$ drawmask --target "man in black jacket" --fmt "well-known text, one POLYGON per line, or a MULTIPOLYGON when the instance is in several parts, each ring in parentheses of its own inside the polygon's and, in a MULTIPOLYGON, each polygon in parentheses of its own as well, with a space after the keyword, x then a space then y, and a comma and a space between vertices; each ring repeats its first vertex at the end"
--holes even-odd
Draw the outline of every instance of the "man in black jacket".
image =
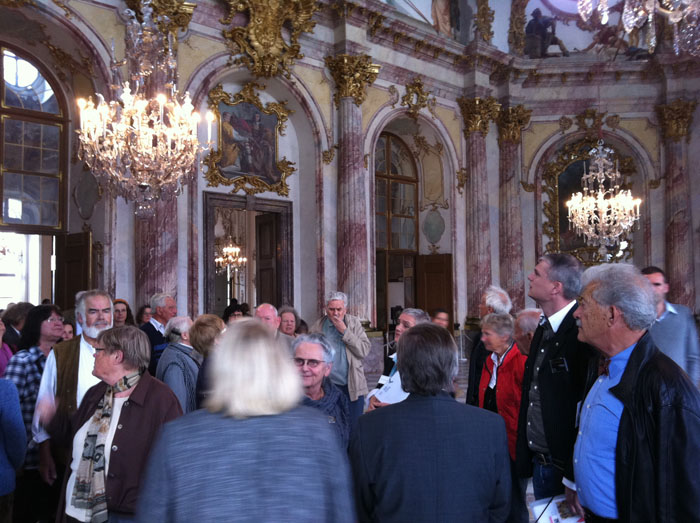
POLYGON ((516 466, 520 477, 533 477, 533 489, 536 500, 564 493, 563 477, 573 482, 573 469, 572 456, 576 433, 577 403, 583 399, 589 377, 589 361, 597 356, 593 349, 577 340, 578 330, 573 315, 577 305, 575 300, 580 290, 581 265, 573 256, 566 254, 548 254, 541 258, 529 277, 529 296, 537 301, 544 314, 541 323, 534 335, 524 373, 516 452, 516 466))
POLYGON ((700 482, 696 467, 700 459, 700 393, 684 372, 656 347, 648 330, 657 316, 653 288, 635 267, 625 264, 612 264, 589 268, 583 275, 584 288, 579 306, 574 315, 580 323, 579 339, 595 346, 606 358, 603 371, 588 393, 582 405, 579 431, 574 454, 577 499, 571 495, 573 508, 588 521, 617 520, 621 522, 681 522, 700 521, 700 482))

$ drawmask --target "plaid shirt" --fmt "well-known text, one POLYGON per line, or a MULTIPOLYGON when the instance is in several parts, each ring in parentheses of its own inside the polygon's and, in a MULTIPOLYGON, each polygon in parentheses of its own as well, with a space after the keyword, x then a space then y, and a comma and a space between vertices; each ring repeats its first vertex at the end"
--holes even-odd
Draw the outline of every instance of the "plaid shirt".
POLYGON ((23 468, 32 469, 38 469, 39 463, 38 448, 32 438, 32 421, 38 392, 46 358, 38 347, 31 347, 30 349, 17 352, 10 360, 6 368, 4 377, 12 381, 18 390, 22 414, 27 434, 28 447, 23 468))

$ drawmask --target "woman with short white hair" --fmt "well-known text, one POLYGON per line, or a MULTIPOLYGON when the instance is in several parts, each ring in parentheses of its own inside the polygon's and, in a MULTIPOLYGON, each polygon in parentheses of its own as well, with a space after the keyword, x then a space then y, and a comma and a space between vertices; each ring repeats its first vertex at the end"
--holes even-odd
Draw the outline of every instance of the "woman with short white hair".
POLYGON ((280 344, 268 327, 255 320, 244 319, 229 325, 212 356, 210 379, 211 394, 205 401, 205 407, 166 426, 150 457, 139 503, 138 520, 144 522, 224 521, 233 518, 244 521, 355 521, 347 457, 327 420, 315 409, 298 405, 303 395, 300 377, 286 347, 280 344))

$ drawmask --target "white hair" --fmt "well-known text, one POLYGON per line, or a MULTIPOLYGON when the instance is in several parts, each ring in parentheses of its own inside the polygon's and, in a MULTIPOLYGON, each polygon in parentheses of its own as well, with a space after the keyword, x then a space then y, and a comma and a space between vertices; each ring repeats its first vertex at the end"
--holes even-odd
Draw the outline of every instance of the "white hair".
POLYGON ((346 308, 348 304, 348 298, 346 294, 340 291, 330 291, 327 296, 326 305, 332 301, 338 300, 343 302, 346 308))
POLYGON ((509 314, 512 307, 512 302, 506 291, 500 287, 491 284, 484 293, 484 301, 487 307, 490 307, 494 313, 501 314, 509 314))

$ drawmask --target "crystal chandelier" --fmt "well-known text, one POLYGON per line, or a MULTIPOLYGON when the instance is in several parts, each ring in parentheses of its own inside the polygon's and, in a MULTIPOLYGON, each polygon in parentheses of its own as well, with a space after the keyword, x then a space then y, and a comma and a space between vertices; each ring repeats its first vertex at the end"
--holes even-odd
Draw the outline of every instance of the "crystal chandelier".
MULTIPOLYGON (((196 161, 201 148, 197 138, 197 131, 200 115, 195 112, 188 92, 180 102, 177 89, 177 62, 173 54, 171 34, 165 38, 153 18, 150 0, 145 0, 142 5, 143 21, 139 23, 133 10, 128 9, 124 12, 130 20, 126 32, 126 59, 120 62, 116 61, 112 42, 112 101, 107 102, 101 94, 96 94, 98 101, 79 99, 81 127, 77 132, 80 140, 79 155, 87 164, 99 183, 113 194, 135 202, 135 214, 141 218, 153 217, 155 210, 154 204, 157 199, 167 200, 181 193, 183 185, 192 180, 196 171, 196 161), (119 70, 126 62, 131 80, 122 84, 119 70)), ((208 138, 205 148, 211 145, 211 125, 214 119, 213 113, 207 112, 208 138)), ((159 17, 157 21, 167 23, 167 17, 159 17)))
POLYGON ((247 258, 241 255, 242 251, 235 240, 230 238, 225 244, 217 242, 218 243, 215 255, 215 261, 217 272, 226 272, 230 270, 236 270, 244 266, 247 262, 247 258))
POLYGON ((607 254, 609 247, 616 247, 639 218, 640 199, 633 197, 630 190, 620 190, 621 178, 617 163, 613 171, 612 149, 605 146, 603 140, 599 139, 596 147, 591 150, 590 168, 587 174, 585 161, 582 182, 583 192, 575 193, 566 204, 568 208, 568 218, 577 235, 583 235, 587 244, 599 247, 599 254, 603 257, 607 254))
MULTIPOLYGON (((628 33, 647 24, 647 31, 646 38, 649 51, 653 52, 657 44, 655 20, 656 15, 665 16, 673 28, 673 41, 674 51, 677 56, 683 51, 695 56, 700 56, 700 0, 624 0, 622 19, 624 29, 628 33)), ((583 21, 588 21, 593 13, 595 0, 578 0, 578 11, 583 21)), ((602 24, 607 24, 609 11, 608 0, 599 0, 597 8, 602 24)))

